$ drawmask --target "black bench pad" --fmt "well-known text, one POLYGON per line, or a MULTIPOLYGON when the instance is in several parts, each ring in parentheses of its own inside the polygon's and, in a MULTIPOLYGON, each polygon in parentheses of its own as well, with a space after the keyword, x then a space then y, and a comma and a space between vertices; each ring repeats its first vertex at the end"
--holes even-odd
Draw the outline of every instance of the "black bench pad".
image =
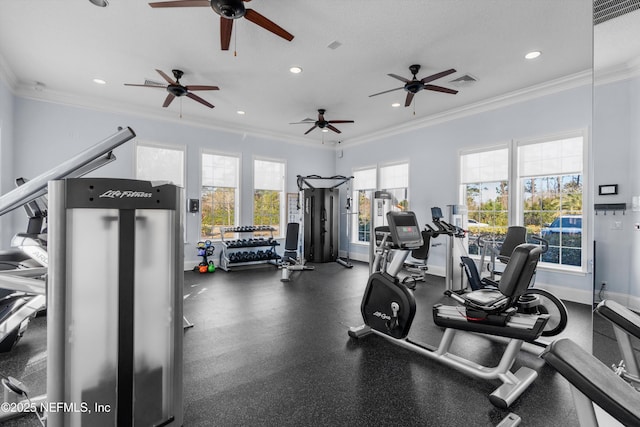
POLYGON ((556 341, 549 345, 542 355, 543 359, 563 376, 575 387, 609 414, 625 425, 640 425, 640 393, 619 377, 606 365, 569 339, 565 338, 556 341))
POLYGON ((622 328, 628 333, 640 339, 640 316, 618 303, 612 300, 603 300, 596 308, 596 312, 603 317, 622 328))

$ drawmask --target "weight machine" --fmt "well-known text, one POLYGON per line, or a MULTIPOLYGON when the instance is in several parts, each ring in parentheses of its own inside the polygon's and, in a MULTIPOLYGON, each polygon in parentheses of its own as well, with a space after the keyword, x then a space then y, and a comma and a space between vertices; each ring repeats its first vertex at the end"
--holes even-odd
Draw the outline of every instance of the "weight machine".
MULTIPOLYGON (((340 175, 329 177, 324 177, 317 175, 302 176, 297 175, 297 183, 300 194, 299 198, 302 202, 303 213, 302 218, 303 252, 303 258, 310 262, 337 262, 348 268, 352 267, 348 253, 346 261, 339 257, 339 208, 340 200, 338 187, 344 184, 348 184, 353 178, 340 175), (317 187, 311 181, 331 181, 334 185, 327 187, 317 187)), ((347 211, 347 239, 350 239, 349 218, 351 206, 348 202, 347 211)))

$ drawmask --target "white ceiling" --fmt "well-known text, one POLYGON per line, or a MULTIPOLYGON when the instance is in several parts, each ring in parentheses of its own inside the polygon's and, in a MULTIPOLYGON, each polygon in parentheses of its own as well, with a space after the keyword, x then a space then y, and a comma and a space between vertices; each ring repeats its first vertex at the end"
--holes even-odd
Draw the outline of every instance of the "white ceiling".
MULTIPOLYGON (((96 7, 87 0, 0 0, 0 73, 18 95, 110 110, 132 112, 174 120, 192 123, 312 143, 363 140, 390 129, 405 126, 552 81, 563 81, 588 74, 592 68, 592 5, 586 0, 254 0, 245 4, 296 36, 289 43, 245 19, 235 20, 230 51, 220 51, 219 18, 210 7, 153 9, 143 0, 110 0, 107 8, 96 7), (163 82, 155 68, 170 74, 175 67, 184 71, 183 85, 217 85, 221 90, 195 93, 216 106, 212 110, 188 98, 177 98, 167 109, 161 108, 167 93, 161 89, 126 87, 124 83, 142 84, 145 79, 163 82), (458 72, 431 83, 459 90, 457 96, 424 90, 416 95, 412 107, 391 108, 392 102, 404 103, 406 92, 401 90, 373 97, 369 95, 404 85, 386 74, 391 73, 410 78, 409 64, 422 64, 418 79, 454 67, 458 72), (314 132, 304 135, 309 125, 289 125, 307 118, 317 118, 317 108, 326 108, 325 119, 352 119, 356 123, 336 125, 343 134, 314 132), (449 81, 468 73, 479 79, 473 86, 456 88, 449 81), (529 62, 523 55, 532 50, 542 50, 542 56, 529 62), (287 71, 293 65, 301 66, 304 72, 296 76, 287 71), (91 81, 96 77, 108 81, 102 87, 91 81), (335 40, 342 44, 336 50, 327 47, 335 40), (36 90, 36 81, 45 85, 36 90)), ((606 67, 621 59, 608 57, 606 67)))

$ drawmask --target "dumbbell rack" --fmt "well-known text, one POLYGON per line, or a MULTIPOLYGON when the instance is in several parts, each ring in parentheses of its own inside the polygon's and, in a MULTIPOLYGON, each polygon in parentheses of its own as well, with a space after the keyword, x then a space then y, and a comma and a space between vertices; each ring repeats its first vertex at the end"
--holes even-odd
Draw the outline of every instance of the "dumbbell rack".
POLYGON ((222 250, 220 253, 220 258, 219 267, 225 271, 229 271, 233 268, 252 265, 266 264, 279 265, 280 255, 277 254, 275 247, 280 245, 273 237, 274 228, 269 226, 240 226, 236 227, 221 228, 222 240, 222 250), (239 236, 251 234, 253 236, 257 233, 264 233, 266 232, 270 234, 269 238, 259 237, 239 238, 232 240, 225 240, 225 233, 235 233, 239 236))

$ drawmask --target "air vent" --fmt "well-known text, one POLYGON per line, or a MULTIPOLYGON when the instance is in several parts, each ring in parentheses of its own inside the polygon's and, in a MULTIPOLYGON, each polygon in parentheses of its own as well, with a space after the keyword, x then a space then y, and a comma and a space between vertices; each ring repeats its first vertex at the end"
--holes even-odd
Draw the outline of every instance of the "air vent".
POLYGON ((336 41, 331 42, 327 47, 333 50, 334 50, 341 46, 342 44, 342 43, 336 40, 336 41))
POLYGON ((634 11, 640 9, 640 0, 594 0, 594 25, 597 25, 612 19, 616 18, 634 11))
POLYGON ((450 81, 451 84, 457 87, 467 87, 473 85, 476 81, 477 83, 477 78, 469 74, 466 74, 462 76, 450 81))

